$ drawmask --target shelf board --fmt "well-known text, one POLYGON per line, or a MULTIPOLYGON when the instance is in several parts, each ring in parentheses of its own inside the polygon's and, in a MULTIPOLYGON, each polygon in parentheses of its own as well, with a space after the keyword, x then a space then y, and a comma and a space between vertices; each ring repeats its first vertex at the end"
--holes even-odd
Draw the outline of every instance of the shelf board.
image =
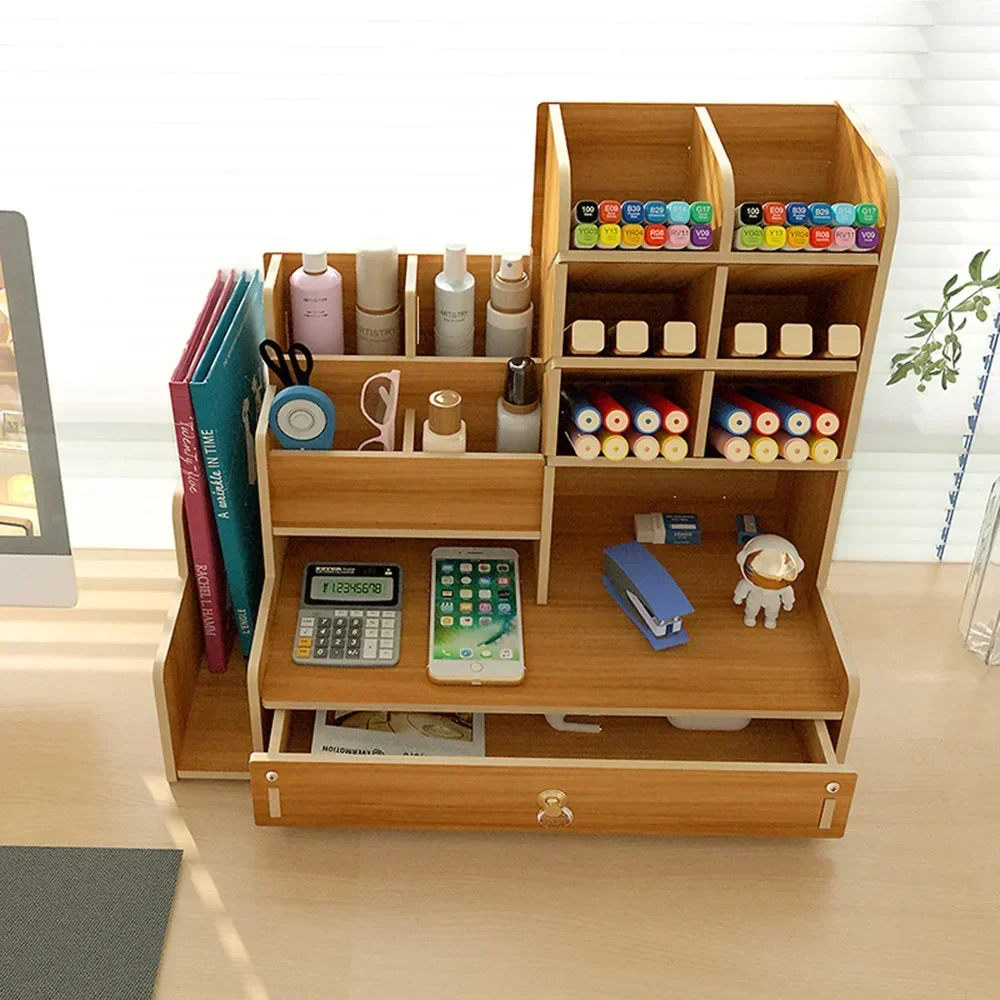
MULTIPOLYGON (((829 633, 819 595, 800 586, 794 612, 782 615, 777 630, 746 629, 731 597, 738 575, 734 533, 706 538, 700 546, 653 547, 697 609, 686 621, 691 643, 665 652, 655 653, 607 595, 600 581, 603 547, 631 539, 633 509, 602 517, 589 535, 555 535, 549 605, 537 606, 529 597, 524 605, 527 678, 520 686, 440 686, 428 681, 428 581, 433 540, 394 539, 390 541, 290 539, 273 621, 261 662, 263 704, 272 708, 523 712, 563 711, 579 714, 663 715, 668 714, 748 715, 759 718, 840 718, 846 703, 846 675, 829 633), (323 558, 389 560, 402 564, 405 578, 401 655, 398 666, 386 669, 342 669, 296 666, 290 656, 299 603, 302 571, 307 561, 323 558)), ((535 593, 534 565, 529 544, 515 543, 522 556, 522 597, 535 593)))
POLYGON ((769 373, 824 374, 857 373, 857 362, 853 360, 754 358, 721 358, 711 361, 713 370, 724 373, 733 372, 742 372, 768 374, 769 373))
POLYGON ((698 264, 718 266, 761 265, 765 266, 788 265, 795 267, 844 268, 877 267, 880 262, 878 253, 798 252, 723 251, 611 250, 563 250, 556 254, 554 263, 599 263, 608 264, 633 263, 673 265, 685 265, 698 264))
POLYGON ((716 363, 703 358, 687 357, 632 357, 589 355, 554 357, 551 362, 553 367, 568 370, 617 371, 702 371, 711 370, 716 363))
POLYGON ((670 462, 662 459, 646 462, 632 456, 619 461, 612 461, 602 456, 589 461, 569 454, 547 457, 547 464, 556 467, 612 469, 621 468, 651 470, 720 469, 734 472, 768 470, 794 472, 842 471, 848 468, 848 460, 838 459, 831 463, 823 464, 812 461, 793 463, 780 458, 771 463, 759 463, 751 459, 737 464, 724 458, 687 458, 679 462, 670 462))
POLYGON ((776 373, 821 374, 855 373, 857 369, 857 362, 853 360, 748 358, 721 358, 713 359, 699 358, 635 357, 599 356, 569 356, 553 358, 551 362, 552 367, 564 370, 621 372, 636 373, 662 371, 666 372, 713 371, 724 373, 737 372, 760 374, 776 373))

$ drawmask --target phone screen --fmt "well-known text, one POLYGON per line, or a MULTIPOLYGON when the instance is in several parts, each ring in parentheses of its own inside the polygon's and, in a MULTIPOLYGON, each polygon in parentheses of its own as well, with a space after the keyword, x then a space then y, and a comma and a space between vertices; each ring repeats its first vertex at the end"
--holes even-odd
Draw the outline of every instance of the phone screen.
POLYGON ((478 558, 472 559, 435 559, 434 580, 434 660, 486 660, 521 661, 517 621, 517 562, 507 559, 478 558))

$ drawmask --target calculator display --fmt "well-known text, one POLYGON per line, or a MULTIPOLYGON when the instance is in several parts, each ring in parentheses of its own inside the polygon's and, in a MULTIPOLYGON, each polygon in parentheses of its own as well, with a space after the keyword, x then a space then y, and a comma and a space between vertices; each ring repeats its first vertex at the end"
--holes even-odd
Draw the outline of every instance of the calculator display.
POLYGON ((338 599, 348 599, 355 602, 392 600, 394 583, 393 577, 370 578, 359 577, 337 578, 314 576, 311 582, 310 597, 314 600, 332 599, 334 603, 338 599))

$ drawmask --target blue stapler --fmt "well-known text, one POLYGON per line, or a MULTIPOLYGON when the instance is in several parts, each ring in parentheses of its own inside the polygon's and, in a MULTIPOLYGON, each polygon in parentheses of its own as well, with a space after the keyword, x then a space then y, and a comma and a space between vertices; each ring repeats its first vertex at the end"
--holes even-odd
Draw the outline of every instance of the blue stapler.
POLYGON ((653 555, 639 542, 631 542, 605 549, 604 573, 601 580, 612 597, 655 650, 663 650, 688 642, 689 637, 682 624, 682 617, 695 611, 693 606, 670 575, 653 555))

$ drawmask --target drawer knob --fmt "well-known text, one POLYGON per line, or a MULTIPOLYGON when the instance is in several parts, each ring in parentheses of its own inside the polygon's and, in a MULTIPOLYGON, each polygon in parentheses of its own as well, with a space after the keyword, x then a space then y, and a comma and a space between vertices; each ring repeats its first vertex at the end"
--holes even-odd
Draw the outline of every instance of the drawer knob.
POLYGON ((549 789, 541 792, 537 797, 538 804, 541 808, 537 815, 537 822, 544 827, 564 827, 570 825, 574 819, 574 815, 571 809, 566 805, 567 801, 566 793, 557 789, 549 789))

